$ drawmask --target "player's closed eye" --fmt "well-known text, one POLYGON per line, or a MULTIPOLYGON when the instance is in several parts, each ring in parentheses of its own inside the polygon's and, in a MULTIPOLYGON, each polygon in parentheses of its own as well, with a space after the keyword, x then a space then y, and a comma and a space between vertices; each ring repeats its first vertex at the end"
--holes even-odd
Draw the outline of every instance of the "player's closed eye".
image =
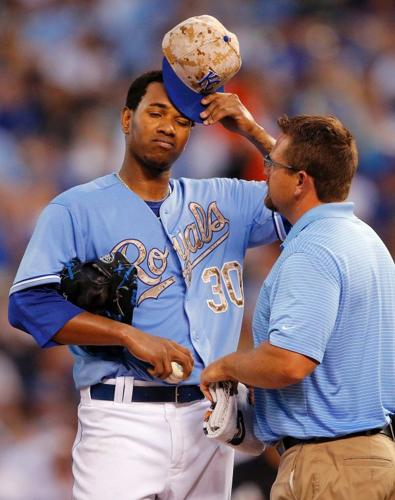
POLYGON ((191 122, 189 120, 179 119, 177 120, 177 124, 183 127, 189 127, 191 126, 191 122))

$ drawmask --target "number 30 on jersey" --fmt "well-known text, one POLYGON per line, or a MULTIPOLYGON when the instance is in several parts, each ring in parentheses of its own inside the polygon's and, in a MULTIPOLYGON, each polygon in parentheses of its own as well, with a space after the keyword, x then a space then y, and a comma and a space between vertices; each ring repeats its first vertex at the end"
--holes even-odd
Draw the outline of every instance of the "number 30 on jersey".
POLYGON ((204 283, 210 283, 213 295, 214 295, 213 299, 206 300, 208 307, 215 313, 222 313, 227 311, 228 309, 229 300, 235 305, 240 308, 244 306, 244 297, 242 275, 242 268, 238 261, 231 261, 223 264, 222 268, 214 267, 205 268, 201 277, 204 283))

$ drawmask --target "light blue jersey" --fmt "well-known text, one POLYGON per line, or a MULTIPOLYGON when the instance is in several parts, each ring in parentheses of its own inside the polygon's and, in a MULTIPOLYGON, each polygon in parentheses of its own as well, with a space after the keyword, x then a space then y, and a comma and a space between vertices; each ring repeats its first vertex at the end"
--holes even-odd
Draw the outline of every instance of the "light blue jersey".
MULTIPOLYGON (((197 180, 185 179, 171 180, 172 191, 161 207, 159 220, 144 201, 123 185, 114 173, 66 191, 53 200, 41 215, 18 271, 11 293, 35 286, 60 282, 59 274, 65 263, 76 256, 82 261, 92 260, 111 252, 120 251, 136 266, 138 273, 137 306, 134 311, 133 326, 153 335, 168 338, 190 349, 194 356, 195 366, 187 384, 198 384, 201 367, 237 348, 243 312, 244 300, 242 277, 243 261, 247 247, 273 242, 283 230, 280 219, 264 206, 263 201, 266 191, 266 183, 221 179, 197 180)), ((153 380, 137 363, 135 369, 127 369, 121 362, 104 360, 97 356, 91 356, 77 346, 71 346, 75 360, 74 377, 78 388, 98 383, 102 378, 130 375, 138 379, 153 380)))
POLYGON ((256 389, 256 433, 263 441, 275 441, 284 436, 291 436, 304 439, 322 436, 331 437, 384 426, 390 413, 395 413, 395 266, 390 254, 378 236, 370 227, 354 216, 352 203, 331 203, 319 206, 305 213, 292 228, 283 244, 284 250, 263 285, 257 303, 253 323, 255 346, 266 340, 275 346, 305 355, 320 363, 313 372, 299 383, 277 390, 256 389))

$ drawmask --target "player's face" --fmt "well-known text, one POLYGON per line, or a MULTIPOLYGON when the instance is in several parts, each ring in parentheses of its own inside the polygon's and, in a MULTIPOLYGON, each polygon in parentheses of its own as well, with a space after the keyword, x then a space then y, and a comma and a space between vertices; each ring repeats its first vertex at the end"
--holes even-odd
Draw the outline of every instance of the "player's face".
POLYGON ((163 84, 155 82, 149 84, 136 110, 123 109, 122 124, 126 134, 127 146, 131 155, 138 163, 147 168, 153 173, 158 175, 162 172, 168 170, 184 149, 190 134, 192 122, 178 111, 171 103, 165 91, 163 84))
POLYGON ((289 145, 291 140, 289 136, 281 135, 277 141, 276 144, 270 153, 270 157, 276 165, 267 171, 267 180, 268 190, 264 202, 269 209, 277 211, 283 214, 287 212, 287 210, 292 204, 294 200, 295 184, 295 172, 280 165, 288 165, 288 161, 285 154, 289 145))

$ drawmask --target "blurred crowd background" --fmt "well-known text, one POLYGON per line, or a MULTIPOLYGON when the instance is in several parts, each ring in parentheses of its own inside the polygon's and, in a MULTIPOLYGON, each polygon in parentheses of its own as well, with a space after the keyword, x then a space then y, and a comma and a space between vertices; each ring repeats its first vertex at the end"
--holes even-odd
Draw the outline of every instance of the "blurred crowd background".
MULTIPOLYGON (((40 211, 58 192, 120 168, 123 152, 123 139, 119 125, 119 113, 131 80, 143 71, 161 67, 161 39, 166 31, 185 18, 203 14, 214 15, 239 37, 243 64, 239 74, 228 86, 228 91, 237 92, 259 122, 276 135, 276 118, 284 113, 335 114, 355 135, 359 146, 360 166, 350 197, 356 204, 356 213, 374 227, 395 256, 395 5, 393 0, 232 0, 0 0, 0 278, 0 500, 63 500, 71 498, 70 451, 75 433, 77 396, 73 387, 70 355, 65 347, 39 351, 29 336, 11 328, 7 321, 7 304, 9 288, 40 211)), ((174 168, 174 175, 191 177, 226 176, 253 179, 262 179, 262 162, 258 153, 242 139, 219 127, 196 126, 186 151, 174 168)), ((248 462, 239 457, 235 475, 234 499, 259 500, 266 498, 273 474, 273 456, 248 462)), ((246 308, 243 346, 248 345, 248 334, 252 311, 259 287, 278 254, 278 246, 274 246, 249 253, 245 272, 246 308)))

